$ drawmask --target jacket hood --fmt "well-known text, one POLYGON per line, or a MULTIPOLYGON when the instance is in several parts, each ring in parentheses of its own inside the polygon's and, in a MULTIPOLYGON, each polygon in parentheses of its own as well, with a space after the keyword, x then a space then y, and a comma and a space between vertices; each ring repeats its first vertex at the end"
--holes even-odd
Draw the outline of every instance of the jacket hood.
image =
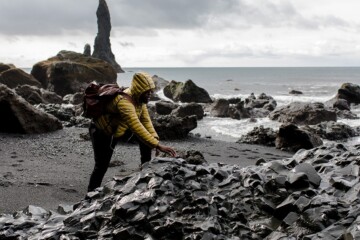
POLYGON ((142 72, 138 72, 140 73, 135 73, 132 80, 131 85, 129 88, 129 90, 132 96, 135 101, 139 101, 140 95, 149 90, 153 90, 155 89, 155 85, 154 82, 149 74, 142 72))

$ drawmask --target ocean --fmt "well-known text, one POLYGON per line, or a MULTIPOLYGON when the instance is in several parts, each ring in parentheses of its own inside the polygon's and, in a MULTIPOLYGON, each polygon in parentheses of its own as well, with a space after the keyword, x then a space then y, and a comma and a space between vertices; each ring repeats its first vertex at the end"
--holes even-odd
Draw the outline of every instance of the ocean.
MULTIPOLYGON (((337 91, 343 83, 352 83, 360 85, 360 67, 243 67, 238 68, 124 68, 125 73, 120 73, 117 80, 118 84, 124 86, 129 86, 134 73, 141 71, 149 73, 151 75, 156 75, 169 81, 173 80, 183 82, 190 79, 197 85, 205 89, 214 98, 226 98, 239 97, 243 99, 253 93, 257 96, 262 93, 272 96, 277 102, 278 107, 295 101, 308 102, 324 102, 332 98, 336 95, 337 91), (302 95, 289 95, 290 90, 297 90, 302 92, 302 95)), ((255 123, 251 122, 247 119, 241 120, 236 120, 228 118, 222 118, 206 117, 202 120, 198 121, 198 127, 192 133, 197 133, 204 137, 210 137, 214 139, 233 142, 237 141, 240 137, 253 129, 254 127, 262 125, 269 128, 277 129, 281 124, 266 118, 257 119, 255 123)), ((354 127, 360 126, 360 120, 338 120, 354 127)), ((360 143, 360 138, 356 137, 347 142, 352 145, 360 143)), ((360 116, 360 106, 356 106, 351 110, 360 116)), ((160 91, 159 95, 166 98, 160 91)))

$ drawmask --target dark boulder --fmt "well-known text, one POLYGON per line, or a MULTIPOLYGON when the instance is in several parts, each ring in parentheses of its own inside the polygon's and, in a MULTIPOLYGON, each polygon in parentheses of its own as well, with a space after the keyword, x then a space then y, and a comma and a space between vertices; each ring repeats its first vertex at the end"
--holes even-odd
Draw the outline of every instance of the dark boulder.
POLYGON ((336 121, 337 119, 336 113, 334 110, 327 107, 322 103, 312 103, 294 102, 290 104, 279 108, 269 114, 269 118, 283 123, 291 123, 299 125, 317 124, 324 121, 336 121))
POLYGON ((177 108, 172 111, 172 115, 173 115, 177 117, 183 118, 183 117, 195 115, 199 121, 200 120, 203 119, 204 115, 204 111, 202 105, 201 105, 197 103, 187 103, 189 104, 185 104, 181 105, 177 108))
POLYGON ((161 115, 167 115, 171 113, 172 111, 178 107, 178 105, 174 103, 169 101, 162 100, 157 102, 156 101, 155 106, 156 112, 161 115))
POLYGON ((292 124, 285 124, 281 126, 280 126, 278 134, 276 138, 275 143, 276 148, 285 150, 286 151, 295 152, 301 149, 309 149, 322 145, 322 141, 319 136, 316 135, 305 130, 300 129, 296 125, 292 124))
POLYGON ((229 117, 229 110, 230 104, 228 100, 224 99, 216 99, 212 105, 210 107, 210 116, 215 117, 229 117))
POLYGON ((277 132, 270 128, 265 128, 261 125, 262 126, 256 127, 251 131, 241 137, 237 142, 239 143, 256 144, 268 146, 275 146, 275 140, 277 136, 277 132))
POLYGON ((0 108, 2 115, 0 119, 0 132, 15 133, 27 133, 31 134, 36 133, 42 133, 54 131, 62 128, 61 122, 53 116, 37 109, 30 104, 21 97, 17 95, 14 91, 2 84, 0 84, 0 108))
POLYGON ((212 101, 208 93, 205 89, 198 87, 192 80, 188 80, 184 83, 180 82, 177 82, 173 80, 163 89, 165 96, 177 102, 179 101, 181 102, 185 102, 190 103, 188 102, 203 103, 211 103, 212 101))
POLYGON ((357 134, 355 130, 353 128, 346 124, 337 122, 330 121, 328 122, 323 122, 316 125, 309 125, 304 127, 305 130, 312 133, 317 135, 325 139, 332 140, 339 140, 346 139, 351 137, 355 137, 357 134))
POLYGON ((105 0, 99 0, 99 5, 96 13, 97 17, 98 31, 96 38, 95 37, 94 50, 92 56, 95 58, 101 59, 109 63, 117 72, 121 73, 125 72, 121 68, 119 64, 116 62, 114 54, 112 53, 110 39, 111 26, 111 22, 109 10, 107 4, 105 0))
POLYGON ((10 88, 15 88, 18 86, 25 85, 29 85, 39 87, 41 87, 41 83, 31 75, 22 70, 18 68, 11 68, 7 70, 6 70, 1 73, 0 74, 0 83, 6 85, 10 88))
POLYGON ((44 89, 33 86, 27 85, 22 85, 15 88, 15 92, 26 100, 30 103, 33 104, 48 103, 52 103, 56 104, 62 103, 62 98, 58 95, 53 92, 48 91, 44 89))
POLYGON ((81 117, 80 115, 82 111, 81 104, 79 105, 54 104, 42 104, 44 103, 36 105, 36 109, 40 109, 45 112, 52 115, 61 121, 63 126, 66 127, 74 127, 72 126, 88 128, 92 119, 81 117))
POLYGON ((36 87, 28 85, 21 85, 15 88, 15 92, 20 96, 24 98, 25 100, 31 104, 37 104, 45 102, 41 95, 40 89, 36 87))
POLYGON ((100 83, 116 83, 117 74, 113 67, 108 63, 97 58, 87 57, 82 54, 68 51, 60 51, 56 56, 35 64, 32 69, 31 74, 41 82, 43 88, 54 92, 63 97, 67 94, 75 93, 84 90, 89 83, 95 80, 100 83))
POLYGON ((153 119, 153 123, 154 127, 160 138, 160 139, 164 140, 169 139, 182 139, 188 136, 189 132, 196 128, 197 126, 197 120, 196 116, 185 117, 183 118, 177 117, 170 115, 167 115, 163 116, 159 116, 153 119))
POLYGON ((360 102, 360 86, 356 84, 348 83, 344 83, 338 90, 338 92, 336 98, 337 99, 343 99, 347 101, 349 105, 350 104, 352 103, 356 104, 359 104, 360 102))
POLYGON ((228 114, 229 112, 229 117, 233 119, 242 119, 251 118, 252 116, 250 110, 250 109, 244 107, 244 101, 242 101, 234 105, 231 105, 229 108, 228 114))
POLYGON ((333 107, 339 110, 346 110, 350 111, 350 107, 348 101, 344 99, 338 99, 333 103, 333 107))

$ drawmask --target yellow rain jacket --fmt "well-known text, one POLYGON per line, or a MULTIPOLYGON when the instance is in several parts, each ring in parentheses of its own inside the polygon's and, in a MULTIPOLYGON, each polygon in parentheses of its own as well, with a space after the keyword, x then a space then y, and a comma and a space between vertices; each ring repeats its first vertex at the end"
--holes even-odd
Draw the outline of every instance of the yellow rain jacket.
POLYGON ((136 73, 133 77, 132 82, 130 87, 124 91, 126 93, 132 97, 134 104, 127 98, 121 95, 116 96, 107 106, 107 112, 111 113, 100 116, 95 122, 96 127, 104 131, 105 133, 114 137, 120 137, 124 135, 125 131, 129 129, 142 141, 150 147, 155 148, 159 143, 159 138, 152 124, 146 104, 140 102, 140 95, 147 91, 155 89, 154 83, 151 77, 145 73, 136 73))

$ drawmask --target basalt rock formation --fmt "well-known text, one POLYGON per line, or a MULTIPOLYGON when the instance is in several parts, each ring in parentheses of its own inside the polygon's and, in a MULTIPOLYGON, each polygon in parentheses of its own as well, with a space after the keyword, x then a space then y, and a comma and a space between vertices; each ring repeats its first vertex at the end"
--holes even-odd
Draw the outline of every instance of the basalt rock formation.
POLYGON ((201 161, 194 161, 190 163, 183 159, 157 158, 142 166, 142 170, 125 177, 115 177, 101 188, 87 194, 87 198, 74 206, 74 211, 61 205, 57 212, 50 212, 38 207, 30 206, 22 211, 0 215, 0 239, 8 240, 13 239, 140 239, 178 240, 187 239, 226 239, 230 240, 291 239, 315 240, 320 239, 356 239, 360 238, 359 221, 360 210, 359 189, 360 185, 359 168, 360 163, 358 152, 360 147, 346 147, 341 144, 331 144, 308 150, 299 151, 292 158, 267 162, 261 162, 255 166, 242 167, 217 163, 211 164, 201 161))
POLYGON ((119 64, 116 62, 115 57, 111 50, 110 36, 111 26, 110 15, 109 10, 107 4, 105 0, 99 0, 99 5, 96 14, 97 15, 98 31, 96 38, 95 37, 94 50, 92 56, 103 60, 109 63, 114 67, 117 72, 125 72, 121 68, 119 64))

